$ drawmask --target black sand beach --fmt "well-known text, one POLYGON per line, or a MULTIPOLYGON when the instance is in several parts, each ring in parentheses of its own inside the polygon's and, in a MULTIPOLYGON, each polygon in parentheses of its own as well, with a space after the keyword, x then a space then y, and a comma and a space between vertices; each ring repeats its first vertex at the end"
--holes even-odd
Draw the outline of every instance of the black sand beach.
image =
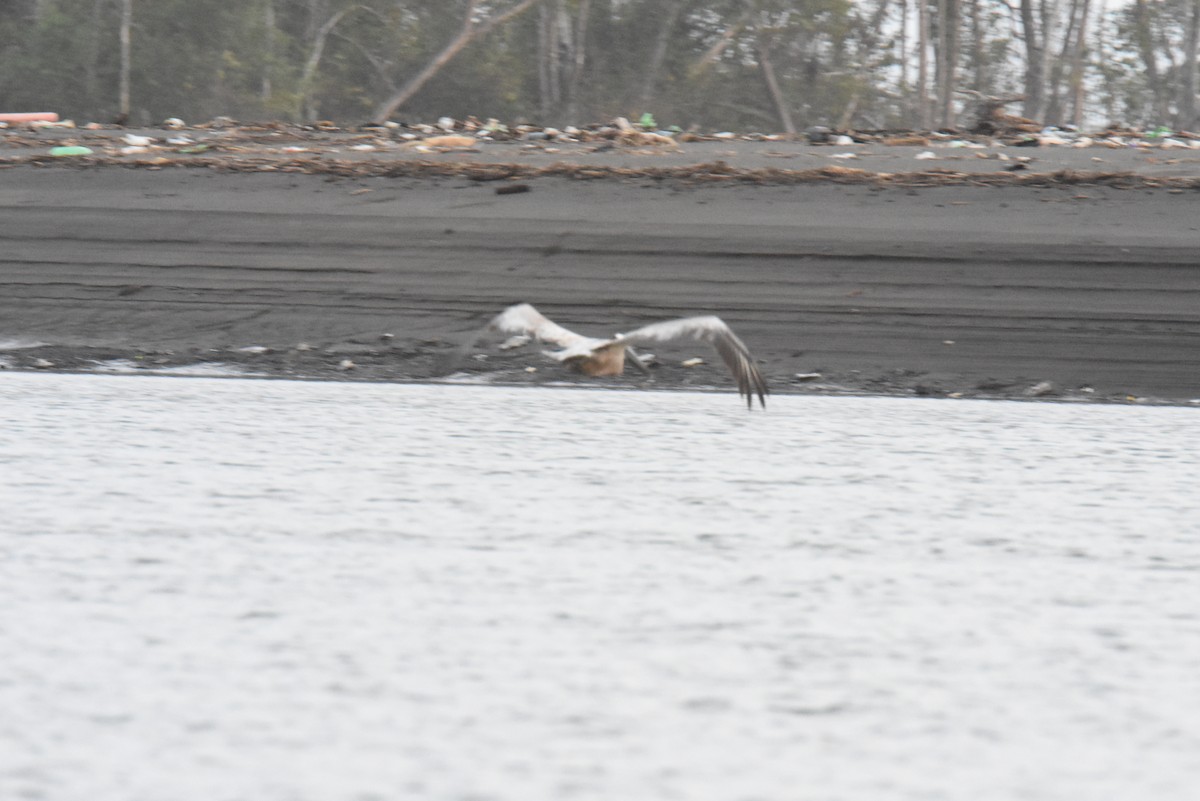
MULTIPOLYGON (((1198 158, 1167 164, 1144 153, 1039 148, 1034 175, 1102 157, 1127 180, 1063 180, 996 186, 960 181, 715 181, 632 173, 585 181, 563 175, 487 181, 454 175, 366 177, 304 171, 230 172, 214 167, 34 166, 25 155, 0 169, 0 344, 0 363, 11 369, 88 370, 105 360, 126 359, 143 369, 219 361, 265 375, 354 380, 424 380, 439 356, 509 303, 528 300, 563 325, 602 335, 670 316, 719 313, 760 358, 773 392, 827 392, 1183 402, 1200 397, 1200 194, 1184 184, 1139 185, 1127 176, 1164 175, 1196 179, 1198 158), (519 182, 529 191, 496 193, 519 182)), ((662 388, 733 385, 714 355, 698 344, 663 352, 649 380, 633 374, 609 383, 662 388), (689 370, 678 363, 694 355, 709 363, 689 370)), ((570 378, 531 347, 470 361, 464 369, 502 381, 535 382, 570 378)), ((733 164, 762 158, 762 149, 795 148, 795 159, 826 160, 829 150, 791 144, 703 143, 733 164)), ((433 158, 449 164, 552 160, 562 154, 518 155, 515 148, 433 158)), ((688 164, 688 152, 666 156, 625 155, 623 162, 688 164)))

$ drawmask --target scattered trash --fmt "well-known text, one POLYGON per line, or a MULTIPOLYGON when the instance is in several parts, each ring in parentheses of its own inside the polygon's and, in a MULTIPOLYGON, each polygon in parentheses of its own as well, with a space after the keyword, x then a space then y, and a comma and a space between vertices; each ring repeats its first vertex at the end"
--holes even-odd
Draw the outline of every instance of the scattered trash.
POLYGON ((824 144, 828 143, 832 132, 830 129, 824 126, 813 126, 806 130, 806 136, 809 142, 813 144, 824 144))
POLYGON ((830 154, 828 157, 832 159, 846 160, 851 159, 856 159, 858 154, 847 152, 846 153, 830 154))
POLYGON ((10 113, 0 113, 0 122, 11 123, 22 123, 45 122, 54 123, 59 121, 59 114, 52 112, 14 112, 10 113))
POLYGON ((822 378, 822 374, 818 372, 810 372, 808 373, 796 373, 793 378, 797 382, 808 382, 818 380, 822 378))
POLYGON ((127 134, 121 138, 126 144, 135 147, 140 147, 144 148, 153 144, 155 140, 151 137, 129 134, 127 134))
POLYGON ((54 363, 50 361, 43 358, 36 358, 33 363, 33 367, 40 369, 46 369, 54 367, 54 363))
POLYGON ((502 195, 525 193, 530 191, 530 186, 522 183, 499 186, 495 190, 495 194, 502 195))
POLYGON ((250 346, 245 346, 237 349, 238 352, 250 354, 256 354, 254 355, 270 352, 271 349, 265 346, 257 345, 252 345, 250 346))
POLYGON ((527 373, 536 373, 538 369, 537 367, 532 366, 528 366, 523 369, 527 373))
POLYGON ((1055 393, 1056 389, 1052 382, 1044 381, 1036 384, 1026 389, 1024 394, 1030 397, 1042 397, 1055 393))
POLYGON ((917 154, 914 158, 917 160, 935 160, 939 157, 932 151, 927 150, 917 154))
POLYGON ((355 369, 357 365, 353 361, 349 359, 344 359, 339 362, 337 368, 338 370, 345 371, 355 369))
POLYGON ((92 149, 82 146, 62 146, 50 149, 49 155, 55 157, 83 156, 93 154, 92 149))
POLYGON ((433 136, 423 140, 416 140, 407 144, 406 147, 414 147, 418 149, 429 149, 446 151, 467 149, 474 150, 478 141, 473 137, 457 135, 433 136))
POLYGON ((650 130, 656 129, 657 125, 652 114, 647 112, 640 117, 638 125, 645 129, 650 130))
POLYGON ((681 362, 681 366, 688 368, 694 367, 705 364, 704 359, 696 357, 685 360, 681 362))
POLYGON ((173 130, 178 130, 187 127, 182 119, 175 117, 170 117, 162 122, 163 127, 173 130))

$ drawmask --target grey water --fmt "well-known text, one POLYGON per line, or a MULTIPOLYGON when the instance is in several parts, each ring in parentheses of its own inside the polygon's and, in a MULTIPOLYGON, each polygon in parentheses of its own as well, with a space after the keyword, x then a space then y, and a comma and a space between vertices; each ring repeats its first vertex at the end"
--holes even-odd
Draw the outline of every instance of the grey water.
POLYGON ((753 414, 732 394, 0 373, 0 798, 63 801, 341 801, 387 799, 532 801, 662 799, 798 801, 1200 799, 1200 409, 875 398, 777 397, 753 414))

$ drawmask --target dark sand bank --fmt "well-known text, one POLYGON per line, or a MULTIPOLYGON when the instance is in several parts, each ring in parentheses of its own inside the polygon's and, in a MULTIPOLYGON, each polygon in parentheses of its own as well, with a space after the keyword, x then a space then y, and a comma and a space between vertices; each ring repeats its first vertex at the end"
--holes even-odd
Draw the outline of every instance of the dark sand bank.
MULTIPOLYGON (((437 356, 508 303, 529 300, 562 324, 601 335, 667 316, 719 312, 762 360, 773 391, 1052 397, 1186 401, 1200 396, 1200 192, 1165 188, 1118 189, 1111 185, 890 187, 815 182, 766 186, 640 177, 585 181, 561 177, 523 178, 527 193, 497 195, 498 182, 455 177, 353 178, 297 173, 226 173, 211 169, 46 168, 16 165, 0 171, 0 340, 45 344, 0 352, 0 361, 15 369, 92 369, 97 361, 121 358, 149 367, 221 361, 263 374, 372 380, 420 379, 429 376, 437 356), (821 377, 797 382, 796 373, 820 373, 821 377)), ((664 351, 650 383, 660 387, 732 385, 703 345, 664 351), (687 370, 677 363, 697 354, 711 364, 687 370)), ((530 347, 466 366, 506 381, 561 380, 565 375, 530 347)))

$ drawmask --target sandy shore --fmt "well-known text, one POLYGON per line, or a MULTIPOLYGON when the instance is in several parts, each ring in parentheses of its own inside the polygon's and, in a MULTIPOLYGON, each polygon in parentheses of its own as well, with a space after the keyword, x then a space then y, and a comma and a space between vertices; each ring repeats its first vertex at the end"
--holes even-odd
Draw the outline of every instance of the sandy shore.
MULTIPOLYGON (((218 362, 265 375, 368 380, 428 379, 438 356, 510 302, 529 301, 566 326, 603 335, 667 316, 718 312, 742 336, 762 363, 774 391, 1185 401, 1200 397, 1200 192, 1165 188, 1120 189, 1107 185, 891 187, 816 182, 768 186, 639 177, 585 181, 561 177, 522 178, 529 191, 497 195, 498 182, 455 177, 353 178, 297 173, 225 173, 212 169, 45 168, 20 165, 0 171, 0 363, 11 369, 85 370, 119 359, 140 370, 218 362)), ((650 380, 632 376, 616 383, 730 388, 729 378, 703 346, 664 351, 650 380), (687 369, 679 361, 703 355, 711 364, 687 369)), ((504 381, 563 380, 566 376, 530 348, 468 362, 466 370, 504 381)), ((1197 165, 1176 162, 1173 175, 1192 175, 1197 165)), ((1164 165, 1131 163, 1121 168, 1152 171, 1164 165)), ((441 156, 480 162, 488 154, 441 156)))

